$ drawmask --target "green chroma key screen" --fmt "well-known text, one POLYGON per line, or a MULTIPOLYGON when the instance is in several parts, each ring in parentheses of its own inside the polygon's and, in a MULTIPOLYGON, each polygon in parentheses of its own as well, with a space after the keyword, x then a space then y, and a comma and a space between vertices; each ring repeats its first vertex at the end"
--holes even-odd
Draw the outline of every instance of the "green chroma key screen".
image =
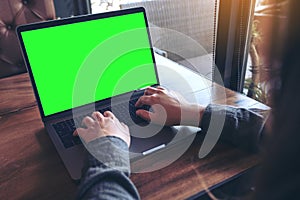
POLYGON ((73 108, 91 103, 148 86, 157 84, 156 70, 153 61, 147 29, 143 12, 128 14, 93 20, 43 28, 39 29, 25 31, 21 33, 26 52, 45 116, 73 108))

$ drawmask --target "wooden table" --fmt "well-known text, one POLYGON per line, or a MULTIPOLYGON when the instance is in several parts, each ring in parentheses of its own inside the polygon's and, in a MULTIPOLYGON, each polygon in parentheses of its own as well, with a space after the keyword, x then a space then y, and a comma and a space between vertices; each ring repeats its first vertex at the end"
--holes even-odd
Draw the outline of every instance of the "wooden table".
MULTIPOLYGON (((1 154, 0 161, 0 199, 74 199, 77 188, 77 184, 71 180, 45 130, 39 114, 38 110, 29 79, 28 74, 22 74, 16 76, 5 78, 0 80, 0 137, 0 150, 1 154)), ((183 156, 172 164, 160 170, 147 173, 132 174, 131 178, 139 190, 142 199, 183 199, 203 192, 205 188, 210 188, 222 183, 252 167, 258 163, 258 156, 244 152, 240 150, 224 144, 218 144, 208 156, 202 159, 197 158, 201 137, 198 137, 193 143, 183 156)), ((197 98, 197 102, 204 104, 213 103, 223 103, 250 108, 256 108, 269 109, 264 105, 235 92, 225 89, 218 85, 213 84, 208 87, 202 88, 195 92, 197 98), (218 95, 220 90, 224 90, 226 94, 226 98, 222 98, 218 95), (212 95, 207 99, 208 93, 212 95)))

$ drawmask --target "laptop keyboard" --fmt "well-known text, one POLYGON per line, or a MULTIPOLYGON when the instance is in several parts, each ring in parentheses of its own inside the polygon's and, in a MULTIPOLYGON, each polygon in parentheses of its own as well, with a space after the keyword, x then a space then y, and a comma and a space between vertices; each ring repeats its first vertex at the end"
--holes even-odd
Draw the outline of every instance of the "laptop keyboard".
MULTIPOLYGON (((74 137, 73 134, 74 130, 75 132, 76 126, 74 121, 75 119, 77 126, 78 124, 82 125, 82 121, 85 116, 91 116, 91 114, 86 114, 88 115, 83 115, 73 119, 70 119, 53 124, 53 126, 62 142, 65 148, 69 148, 75 145, 77 145, 81 144, 81 139, 78 137, 74 137)), ((137 108, 135 107, 135 103, 138 99, 133 99, 129 103, 124 103, 113 106, 113 112, 116 117, 122 122, 123 122, 128 126, 130 126, 134 124, 147 124, 147 122, 135 114, 137 108), (127 115, 130 114, 130 119, 127 115), (129 114, 128 112, 128 106, 129 107, 129 114)), ((111 107, 109 107, 102 109, 98 111, 103 114, 106 111, 111 111, 111 107)), ((151 106, 143 106, 137 109, 142 109, 149 110, 151 106)))

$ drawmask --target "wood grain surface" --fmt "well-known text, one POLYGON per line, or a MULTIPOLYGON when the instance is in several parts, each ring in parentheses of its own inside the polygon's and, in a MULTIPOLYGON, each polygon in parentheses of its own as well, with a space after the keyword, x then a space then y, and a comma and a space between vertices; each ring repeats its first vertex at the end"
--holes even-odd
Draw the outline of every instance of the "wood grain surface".
POLYGON ((36 101, 33 92, 31 83, 30 83, 28 74, 22 74, 17 76, 17 78, 14 76, 6 78, 0 80, 0 116, 11 112, 16 112, 22 109, 35 106, 36 105, 36 101))
POLYGON ((0 121, 1 127, 0 138, 0 150, 1 154, 0 163, 0 199, 73 199, 76 191, 76 185, 72 182, 49 137, 41 121, 37 107, 35 106, 1 116, 0 121))
MULTIPOLYGON (((0 159, 0 199, 74 199, 78 185, 71 180, 45 130, 39 114, 29 79, 27 74, 22 74, 0 80, 0 150, 1 154, 0 159)), ((226 180, 257 164, 258 162, 258 156, 252 154, 248 154, 225 144, 218 144, 208 156, 202 159, 197 158, 203 135, 199 134, 187 152, 176 161, 170 165, 160 170, 152 172, 132 174, 131 178, 136 185, 141 195, 142 199, 183 199, 195 194, 226 180)), ((214 103, 219 103, 246 107, 268 109, 266 106, 235 92, 225 89, 226 95, 225 99, 218 97, 219 90, 225 90, 220 86, 214 84, 211 88, 207 88, 196 92, 196 97, 198 102, 203 104, 214 103), (210 97, 205 98, 209 92, 210 97)), ((140 163, 147 162, 141 159, 140 163)))

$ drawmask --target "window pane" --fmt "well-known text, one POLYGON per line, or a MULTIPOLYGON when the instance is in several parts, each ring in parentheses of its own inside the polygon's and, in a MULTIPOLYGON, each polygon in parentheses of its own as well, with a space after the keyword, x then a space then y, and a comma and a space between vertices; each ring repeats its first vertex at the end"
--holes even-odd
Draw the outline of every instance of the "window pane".
POLYGON ((276 66, 276 56, 274 56, 276 49, 272 49, 272 45, 277 45, 281 46, 280 42, 285 42, 281 38, 285 32, 287 20, 286 15, 286 9, 288 4, 288 0, 257 0, 254 15, 251 34, 252 38, 250 44, 248 64, 246 74, 244 88, 244 94, 257 100, 270 105, 271 90, 277 80, 279 73, 279 71, 276 66), (275 40, 276 44, 272 44, 275 40))

